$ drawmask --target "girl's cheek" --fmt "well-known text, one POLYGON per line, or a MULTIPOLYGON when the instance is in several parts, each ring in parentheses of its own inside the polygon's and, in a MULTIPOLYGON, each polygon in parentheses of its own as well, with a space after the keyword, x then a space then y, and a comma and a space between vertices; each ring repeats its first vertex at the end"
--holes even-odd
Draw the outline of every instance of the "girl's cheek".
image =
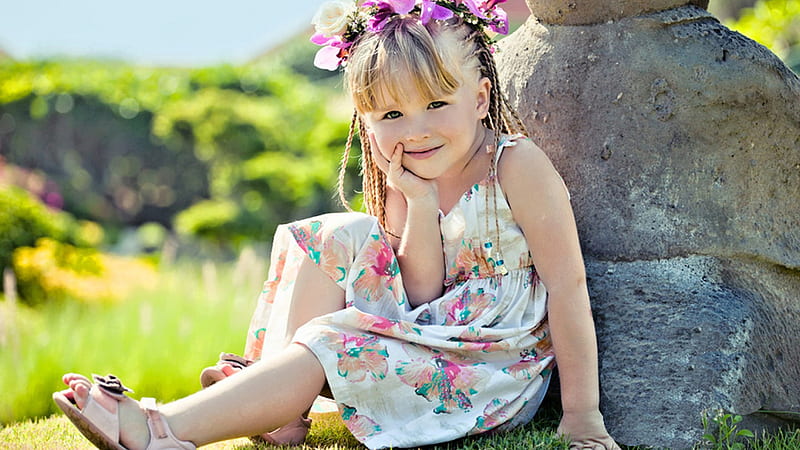
POLYGON ((387 135, 387 133, 379 127, 372 128, 381 154, 388 159, 390 159, 393 149, 395 145, 395 139, 391 136, 387 135))
POLYGON ((394 144, 389 140, 383 139, 385 140, 379 141, 380 150, 381 154, 387 159, 391 159, 391 155, 394 147, 394 144))

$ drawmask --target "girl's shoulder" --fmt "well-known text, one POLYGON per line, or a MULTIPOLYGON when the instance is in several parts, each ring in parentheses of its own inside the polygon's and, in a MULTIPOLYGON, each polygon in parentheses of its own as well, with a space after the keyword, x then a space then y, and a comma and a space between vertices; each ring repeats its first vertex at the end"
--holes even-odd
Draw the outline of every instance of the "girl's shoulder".
POLYGON ((513 144, 504 146, 498 160, 497 165, 498 180, 507 197, 512 196, 516 193, 521 193, 529 198, 543 195, 547 196, 566 193, 564 182, 553 165, 550 159, 544 151, 530 139, 522 135, 513 136, 513 144))
POLYGON ((498 158, 497 163, 498 171, 498 175, 502 181, 504 175, 504 171, 507 175, 518 173, 532 175, 532 171, 554 169, 548 157, 544 151, 529 138, 518 133, 517 135, 503 136, 500 141, 498 158))

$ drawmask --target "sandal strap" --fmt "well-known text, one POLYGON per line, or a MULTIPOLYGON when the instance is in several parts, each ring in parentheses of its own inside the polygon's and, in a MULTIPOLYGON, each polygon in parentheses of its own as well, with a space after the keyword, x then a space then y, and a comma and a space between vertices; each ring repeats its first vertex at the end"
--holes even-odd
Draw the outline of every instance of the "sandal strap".
POLYGON ((222 352, 219 357, 218 365, 222 363, 226 363, 240 369, 243 369, 254 363, 253 361, 232 353, 222 352))
POLYGON ((120 433, 119 428, 119 419, 118 414, 119 408, 119 404, 114 404, 114 411, 109 411, 98 402, 95 398, 94 392, 99 392, 104 395, 113 396, 118 403, 120 399, 110 394, 98 385, 92 385, 88 398, 83 408, 79 413, 104 434, 113 442, 119 442, 120 433))
POLYGON ((192 442, 179 440, 172 432, 168 424, 161 414, 154 398, 145 397, 140 400, 141 407, 143 407, 147 416, 147 422, 150 433, 150 442, 147 449, 157 450, 162 449, 180 449, 193 450, 197 448, 192 442))

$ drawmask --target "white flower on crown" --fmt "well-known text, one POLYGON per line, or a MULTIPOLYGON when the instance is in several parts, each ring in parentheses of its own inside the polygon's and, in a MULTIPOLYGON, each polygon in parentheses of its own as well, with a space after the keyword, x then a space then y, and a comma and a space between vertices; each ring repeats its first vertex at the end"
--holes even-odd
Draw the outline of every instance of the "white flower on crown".
POLYGON ((312 24, 315 26, 316 32, 322 34, 327 37, 344 34, 350 20, 350 15, 356 11, 356 2, 351 0, 333 0, 322 4, 312 19, 312 24))

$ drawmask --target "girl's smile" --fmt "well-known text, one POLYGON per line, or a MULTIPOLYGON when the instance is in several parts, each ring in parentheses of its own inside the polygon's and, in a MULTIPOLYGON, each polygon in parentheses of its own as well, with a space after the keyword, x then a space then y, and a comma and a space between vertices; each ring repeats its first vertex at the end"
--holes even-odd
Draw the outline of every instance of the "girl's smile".
POLYGON ((431 157, 435 155, 443 146, 437 146, 432 148, 426 149, 414 150, 404 149, 404 155, 414 159, 423 160, 431 157))

